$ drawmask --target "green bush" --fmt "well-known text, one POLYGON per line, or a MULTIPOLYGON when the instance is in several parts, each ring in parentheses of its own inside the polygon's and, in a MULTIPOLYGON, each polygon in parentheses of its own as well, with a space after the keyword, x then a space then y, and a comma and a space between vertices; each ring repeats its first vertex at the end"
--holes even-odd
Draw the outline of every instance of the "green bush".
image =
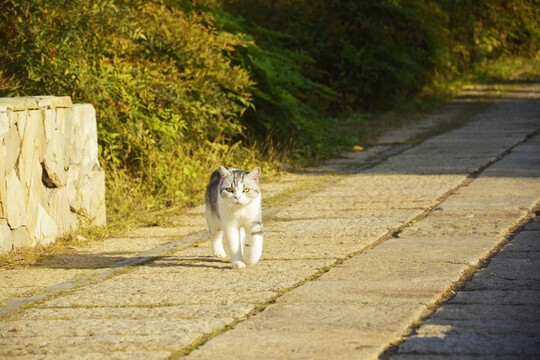
POLYGON ((537 0, 490 0, 486 1, 466 0, 372 0, 368 1, 346 0, 331 1, 289 0, 266 1, 262 0, 223 0, 220 4, 228 11, 266 28, 288 34, 287 48, 301 50, 316 62, 310 67, 319 70, 314 74, 309 68, 304 74, 310 79, 327 85, 339 94, 339 107, 369 110, 384 110, 421 92, 426 85, 458 74, 475 63, 505 55, 536 56, 540 42, 540 8, 537 0))
POLYGON ((537 0, 495 0, 485 1, 463 0, 447 0, 440 1, 442 9, 448 14, 448 27, 452 41, 450 47, 452 58, 457 68, 461 70, 465 69, 473 63, 488 59, 493 59, 503 56, 514 56, 535 57, 540 49, 540 7, 537 0))
POLYGON ((87 102, 96 106, 101 160, 107 168, 110 194, 140 193, 152 207, 158 205, 152 199, 185 203, 200 201, 205 181, 213 168, 226 159, 240 166, 254 163, 253 152, 236 143, 244 131, 239 119, 244 111, 251 107, 253 83, 247 71, 232 63, 225 55, 246 43, 239 36, 218 31, 197 13, 185 12, 178 8, 162 6, 159 2, 99 1, 74 0, 46 2, 28 1, 4 1, 0 18, 2 26, 0 55, 3 74, 2 96, 49 94, 54 95, 70 95, 74 102, 87 102))
POLYGON ((336 95, 330 88, 315 81, 304 75, 305 69, 313 67, 314 60, 301 52, 287 47, 287 41, 290 35, 276 31, 272 31, 252 23, 248 24, 242 17, 235 17, 219 8, 209 10, 217 20, 216 23, 221 31, 242 36, 247 43, 237 47, 235 51, 227 52, 227 56, 251 74, 257 85, 253 92, 253 108, 247 111, 242 120, 253 139, 271 137, 275 139, 275 146, 281 147, 282 151, 293 151, 299 159, 312 158, 324 158, 334 152, 337 146, 331 143, 336 140, 327 134, 333 124, 326 115, 327 108, 335 99, 336 95))
POLYGON ((343 110, 383 110, 396 106, 486 60, 515 56, 538 57, 540 41, 540 8, 537 0, 372 0, 368 1, 346 0, 158 0, 145 1, 111 0, 0 0, 0 96, 49 95, 70 95, 74 102, 92 103, 97 110, 100 157, 106 169, 110 213, 128 214, 136 205, 157 208, 172 204, 185 205, 201 202, 209 173, 219 164, 247 167, 262 165, 268 173, 284 158, 300 164, 310 159, 328 157, 349 143, 332 136, 333 119, 343 110))

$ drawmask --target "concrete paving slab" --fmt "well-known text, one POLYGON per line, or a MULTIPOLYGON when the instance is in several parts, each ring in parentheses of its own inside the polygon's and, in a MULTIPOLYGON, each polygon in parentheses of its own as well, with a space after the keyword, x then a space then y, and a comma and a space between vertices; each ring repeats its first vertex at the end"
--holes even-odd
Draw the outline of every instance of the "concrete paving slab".
MULTIPOLYGON (((393 157, 386 162, 374 168, 365 171, 356 175, 349 176, 338 182, 339 190, 335 191, 342 191, 354 198, 354 196, 384 196, 404 197, 410 199, 425 199, 429 202, 445 194, 448 190, 456 187, 463 182, 464 177, 457 175, 427 175, 417 174, 414 167, 408 172, 406 167, 402 167, 399 171, 393 174, 389 174, 379 170, 384 168, 387 162, 393 159, 393 157)), ((406 156, 408 154, 401 154, 399 158, 406 156)))
POLYGON ((473 236, 469 237, 450 236, 442 237, 433 236, 418 238, 405 237, 400 234, 398 239, 390 239, 371 250, 371 254, 381 254, 397 261, 418 262, 444 262, 468 264, 473 266, 478 264, 479 259, 488 255, 493 248, 502 240, 497 237, 477 237, 473 236))
POLYGON ((406 294, 396 294, 390 298, 386 293, 369 292, 360 284, 355 279, 345 280, 324 280, 324 278, 316 281, 310 281, 297 288, 282 295, 275 301, 278 303, 308 303, 312 302, 321 303, 327 303, 336 305, 341 304, 355 304, 359 306, 379 304, 392 307, 396 307, 403 303, 406 307, 412 304, 426 304, 430 299, 429 295, 412 298, 406 294))
MULTIPOLYGON (((171 353, 164 351, 136 351, 134 352, 105 352, 69 353, 69 358, 73 360, 92 360, 106 357, 107 359, 116 360, 146 359, 151 360, 163 359, 168 357, 171 353)), ((58 360, 58 354, 40 354, 38 355, 26 355, 11 357, 18 360, 58 360)))
POLYGON ((361 239, 367 238, 375 240, 385 235, 392 226, 391 222, 380 225, 380 219, 373 218, 367 219, 360 218, 356 219, 346 218, 348 219, 306 219, 286 221, 281 221, 264 225, 264 229, 265 233, 272 233, 272 235, 289 238, 291 243, 304 244, 306 240, 309 245, 312 238, 322 238, 329 244, 342 242, 347 243, 361 239), (371 226, 379 220, 379 226, 371 226))
POLYGON ((112 307, 42 307, 37 306, 17 317, 18 319, 27 320, 67 320, 90 319, 149 319, 162 318, 177 319, 227 318, 231 319, 239 317, 253 309, 255 305, 244 303, 233 303, 235 304, 215 305, 210 305, 201 304, 193 305, 178 305, 155 307, 134 306, 112 307))
POLYGON ((534 331, 538 331, 540 327, 537 322, 523 321, 517 327, 515 321, 489 319, 489 318, 476 319, 472 315, 458 320, 446 319, 441 319, 438 323, 434 322, 430 322, 422 326, 416 333, 424 337, 435 336, 442 337, 448 335, 461 335, 478 333, 484 335, 507 335, 505 334, 527 335, 534 331))
POLYGON ((540 218, 538 217, 535 218, 535 219, 527 224, 526 223, 525 230, 540 230, 540 218))
POLYGON ((499 260, 497 258, 493 260, 489 271, 483 270, 479 272, 479 276, 473 279, 468 284, 468 289, 472 291, 477 290, 482 290, 487 288, 495 290, 510 290, 514 289, 533 290, 540 290, 540 275, 535 271, 531 271, 539 263, 538 259, 508 260, 499 260))
POLYGON ((452 236, 473 237, 500 237, 502 241, 502 236, 506 235, 510 227, 518 222, 509 218, 502 219, 486 217, 482 218, 462 216, 457 222, 452 214, 429 217, 420 222, 414 227, 407 227, 401 232, 400 236, 406 238, 427 237, 431 236, 436 237, 448 237, 452 236))
POLYGON ((329 353, 340 359, 360 359, 369 358, 370 354, 377 352, 380 347, 380 343, 385 341, 387 337, 379 336, 367 336, 356 331, 335 331, 326 329, 322 330, 260 330, 255 332, 249 329, 240 328, 241 324, 237 331, 237 336, 230 338, 217 338, 203 347, 198 349, 188 356, 192 359, 244 359, 248 360, 273 359, 328 359, 329 353))
POLYGON ((533 303, 540 297, 540 290, 517 288, 518 289, 504 290, 487 289, 485 290, 474 290, 470 289, 457 293, 457 295, 448 302, 451 304, 485 304, 514 305, 533 303))
POLYGON ((197 263, 182 262, 182 258, 168 257, 125 274, 121 274, 105 282, 84 288, 74 293, 50 301, 42 305, 47 307, 94 306, 161 306, 193 304, 210 304, 223 305, 237 303, 260 303, 277 295, 278 291, 290 287, 328 264, 330 260, 296 260, 285 263, 281 261, 263 261, 255 267, 251 267, 242 272, 230 271, 230 263, 218 261, 205 263, 204 261, 197 263), (270 271, 272 276, 267 276, 270 271))
POLYGON ((505 246, 503 252, 505 253, 520 252, 525 253, 518 256, 523 256, 534 255, 540 252, 540 233, 533 230, 540 230, 540 229, 535 229, 534 227, 526 226, 524 231, 520 232, 519 235, 514 238, 512 242, 505 246))
POLYGON ((348 260, 345 265, 338 266, 322 276, 318 281, 336 281, 340 279, 353 279, 366 294, 370 293, 394 296, 416 298, 425 303, 434 303, 444 291, 452 285, 453 281, 457 280, 468 266, 464 264, 420 262, 399 262, 383 257, 360 254, 348 260))
MULTIPOLYGON (((353 330, 360 334, 375 333, 386 336, 388 332, 382 329, 392 329, 392 324, 401 323, 405 330, 410 324, 412 314, 420 315, 424 309, 419 305, 413 302, 398 302, 383 304, 339 303, 335 304, 315 302, 301 303, 279 303, 268 306, 263 313, 259 314, 250 321, 244 323, 241 328, 255 332, 260 330, 297 331, 331 330, 336 331, 344 331, 353 330)), ((389 332, 394 333, 395 329, 389 332)))
POLYGON ((532 308, 527 304, 492 304, 489 306, 484 306, 487 304, 462 304, 450 303, 442 306, 434 313, 430 319, 430 323, 446 323, 446 320, 470 320, 472 319, 480 321, 498 321, 505 322, 509 324, 513 322, 523 322, 532 324, 540 322, 540 308, 532 308))
POLYGON ((532 178, 537 180, 540 175, 540 159, 534 155, 538 152, 535 151, 529 152, 518 151, 520 152, 512 152, 507 156, 497 163, 497 167, 486 169, 484 176, 497 177, 515 177, 532 178))
POLYGON ((273 216, 279 220, 298 219, 372 219, 374 222, 379 220, 391 222, 393 224, 397 224, 409 221, 422 213, 422 209, 395 209, 390 213, 386 210, 377 210, 373 209, 359 210, 352 205, 335 203, 324 206, 307 201, 292 208, 281 209, 273 216))
POLYGON ((322 258, 335 260, 340 258, 344 258, 356 251, 359 251, 368 245, 364 245, 355 243, 356 244, 309 245, 299 246, 295 244, 288 246, 284 244, 273 244, 265 247, 262 259, 265 260, 283 260, 287 259, 291 260, 296 259, 320 259, 322 258))
MULTIPOLYGON (((424 354, 428 359, 435 355, 444 355, 455 356, 459 358, 463 355, 482 356, 488 348, 491 354, 496 354, 496 357, 505 359, 509 356, 516 355, 522 358, 530 358, 537 355, 537 351, 533 350, 540 348, 540 339, 522 335, 506 336, 502 336, 492 335, 486 336, 470 334, 464 335, 448 335, 443 338, 437 337, 416 337, 405 343, 400 346, 400 351, 404 354, 411 354, 420 359, 419 353, 424 354)), ((395 359, 401 359, 398 355, 395 359)))

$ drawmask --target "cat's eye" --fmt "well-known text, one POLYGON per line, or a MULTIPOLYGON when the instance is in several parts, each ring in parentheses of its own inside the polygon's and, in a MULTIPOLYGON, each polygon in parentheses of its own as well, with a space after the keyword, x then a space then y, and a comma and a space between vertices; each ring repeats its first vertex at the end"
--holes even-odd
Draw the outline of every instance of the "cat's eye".
POLYGON ((245 193, 249 192, 250 190, 250 188, 244 188, 243 191, 245 193))
POLYGON ((234 191, 234 189, 229 187, 230 188, 226 188, 225 190, 230 193, 233 193, 234 191))

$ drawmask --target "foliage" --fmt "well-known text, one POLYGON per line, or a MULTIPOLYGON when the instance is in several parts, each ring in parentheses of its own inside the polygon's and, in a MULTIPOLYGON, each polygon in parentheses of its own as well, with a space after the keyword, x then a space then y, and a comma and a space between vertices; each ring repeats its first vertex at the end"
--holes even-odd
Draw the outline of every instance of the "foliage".
POLYGON ((380 0, 362 1, 350 0, 328 1, 294 0, 224 0, 220 3, 229 11, 267 28, 289 34, 288 47, 302 50, 316 61, 313 66, 320 71, 311 75, 310 79, 323 83, 339 93, 341 107, 361 108, 365 110, 386 109, 419 93, 427 84, 457 75, 475 63, 505 55, 533 56, 538 53, 540 40, 540 9, 536 0, 492 0, 486 1, 464 0, 380 0))
POLYGON ((101 162, 106 167, 109 213, 127 217, 137 207, 157 208, 172 205, 182 206, 201 202, 209 173, 219 164, 247 167, 262 165, 266 173, 274 171, 276 162, 285 160, 297 164, 328 156, 351 144, 334 136, 333 127, 340 111, 380 111, 407 102, 419 94, 437 92, 463 73, 501 57, 538 57, 540 40, 540 8, 537 0, 330 0, 150 0, 54 0, 0 0, 0 96, 47 95, 70 95, 74 102, 92 103, 96 108, 101 162))
POLYGON ((299 158, 326 157, 337 147, 330 144, 335 139, 326 135, 333 124, 325 114, 327 107, 335 98, 335 93, 329 88, 308 78, 301 72, 313 66, 313 59, 300 52, 286 47, 286 42, 290 35, 276 31, 271 31, 255 24, 247 24, 242 17, 234 17, 219 8, 215 8, 210 11, 216 18, 219 29, 228 33, 239 34, 255 34, 242 36, 248 43, 226 54, 250 73, 257 84, 253 94, 254 108, 249 110, 243 118, 243 122, 249 130, 252 138, 263 138, 269 136, 279 139, 282 147, 294 140, 293 149, 299 158), (272 39, 266 42, 258 39, 272 39))
POLYGON ((252 165, 254 161, 253 152, 241 146, 238 140, 244 130, 238 119, 251 104, 253 82, 246 70, 232 64, 224 55, 245 43, 239 36, 217 31, 200 14, 162 5, 158 2, 102 1, 97 2, 81 0, 45 2, 26 0, 3 3, 1 42, 6 45, 1 48, 2 70, 11 77, 4 77, 4 96, 47 94, 72 96, 74 102, 89 102, 97 108, 101 159, 107 168, 110 193, 119 195, 129 193, 149 196, 151 206, 158 205, 151 200, 193 202, 192 194, 200 193, 211 170, 228 157, 237 161, 237 166, 252 165))

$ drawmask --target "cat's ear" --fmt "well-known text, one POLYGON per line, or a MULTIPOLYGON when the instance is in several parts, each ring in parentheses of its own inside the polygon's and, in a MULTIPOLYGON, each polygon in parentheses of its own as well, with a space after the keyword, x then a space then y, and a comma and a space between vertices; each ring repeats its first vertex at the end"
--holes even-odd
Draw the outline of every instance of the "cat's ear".
POLYGON ((225 168, 226 167, 220 166, 219 165, 219 170, 218 168, 221 178, 223 179, 228 176, 230 175, 230 171, 225 168))
POLYGON ((249 171, 248 177, 252 179, 258 183, 259 183, 260 176, 261 172, 261 168, 259 167, 257 167, 250 172, 249 171))

